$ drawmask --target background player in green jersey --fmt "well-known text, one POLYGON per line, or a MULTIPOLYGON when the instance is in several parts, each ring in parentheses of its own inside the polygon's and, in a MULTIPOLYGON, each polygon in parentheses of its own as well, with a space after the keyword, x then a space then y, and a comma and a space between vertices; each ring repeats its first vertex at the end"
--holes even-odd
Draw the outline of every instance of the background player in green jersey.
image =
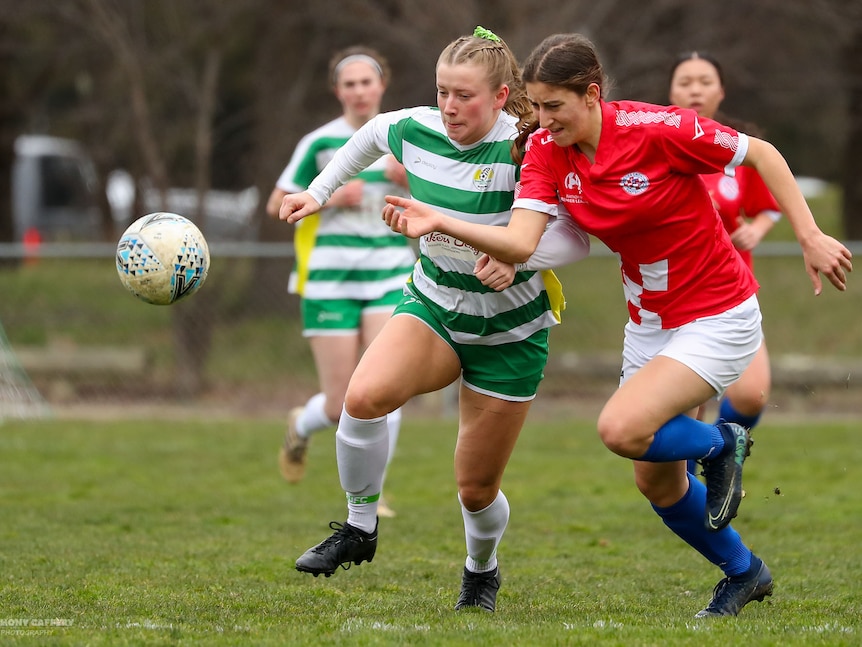
MULTIPOLYGON (((296 268, 291 277, 289 290, 302 296, 303 335, 309 339, 321 390, 304 405, 290 410, 284 442, 279 454, 280 471, 286 480, 295 484, 304 476, 309 437, 315 432, 334 427, 340 415, 348 382, 363 350, 378 333, 400 299, 403 287, 415 261, 415 254, 406 240, 390 231, 380 220, 383 196, 406 183, 403 167, 388 155, 365 169, 334 193, 314 217, 305 220, 295 233, 296 268)), ((363 125, 378 114, 390 74, 387 62, 377 51, 360 45, 337 52, 331 59, 329 72, 334 91, 344 113, 301 139, 266 204, 268 213, 276 218, 284 195, 303 191, 336 152, 363 125)), ((388 415, 391 460, 400 428, 401 412, 398 408, 388 415)), ((385 517, 395 513, 383 503, 378 512, 385 517)))

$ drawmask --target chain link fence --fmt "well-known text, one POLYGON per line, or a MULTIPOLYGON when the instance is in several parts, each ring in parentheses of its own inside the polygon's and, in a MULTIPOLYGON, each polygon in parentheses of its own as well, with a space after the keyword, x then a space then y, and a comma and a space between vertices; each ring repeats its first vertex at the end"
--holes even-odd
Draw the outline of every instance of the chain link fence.
MULTIPOLYGON (((179 409, 202 415, 223 411, 231 414, 280 416, 316 391, 316 375, 307 342, 301 335, 297 297, 285 291, 293 255, 290 244, 218 243, 212 246, 212 269, 205 285, 194 297, 173 306, 152 306, 134 299, 118 281, 112 244, 50 244, 36 250, 13 244, 0 247, 0 419, 55 414, 137 415, 179 409)), ((862 284, 851 275, 848 291, 841 294, 827 285, 820 297, 814 297, 796 245, 764 244, 755 260, 766 336, 772 360, 776 402, 790 412, 821 410, 862 416, 862 326, 857 325, 862 303, 862 284)), ((600 247, 586 260, 559 271, 569 303, 562 324, 552 331, 550 360, 539 398, 548 401, 604 400, 616 385, 625 312, 616 259, 600 247)), ((431 412, 452 412, 455 397, 451 390, 422 400, 431 412)))

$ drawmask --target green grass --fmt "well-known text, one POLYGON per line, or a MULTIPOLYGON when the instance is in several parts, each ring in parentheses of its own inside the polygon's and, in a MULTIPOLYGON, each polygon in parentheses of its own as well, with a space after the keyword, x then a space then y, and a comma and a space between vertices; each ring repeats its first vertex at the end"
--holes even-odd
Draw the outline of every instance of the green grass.
POLYGON ((315 579, 292 569, 296 556, 328 534, 327 522, 344 518, 344 501, 337 477, 331 433, 316 438, 311 447, 309 472, 303 484, 288 487, 278 476, 274 455, 282 430, 277 421, 138 420, 126 422, 40 421, 7 423, 0 428, 0 514, 0 619, 2 644, 175 645, 683 645, 855 645, 862 641, 860 597, 862 520, 862 448, 855 423, 785 424, 773 418, 756 431, 757 444, 746 470, 747 495, 735 526, 749 545, 767 561, 776 579, 775 595, 765 603, 748 605, 739 618, 698 622, 691 616, 705 604, 720 574, 667 531, 633 487, 629 462, 611 455, 596 438, 593 421, 545 420, 539 410, 523 433, 504 480, 513 515, 499 555, 504 577, 496 614, 453 611, 464 557, 463 533, 452 474, 453 422, 406 417, 398 454, 388 477, 389 498, 399 517, 381 520, 381 542, 375 562, 315 579), (72 626, 22 630, 19 638, 7 624, 17 619, 62 619, 72 626))

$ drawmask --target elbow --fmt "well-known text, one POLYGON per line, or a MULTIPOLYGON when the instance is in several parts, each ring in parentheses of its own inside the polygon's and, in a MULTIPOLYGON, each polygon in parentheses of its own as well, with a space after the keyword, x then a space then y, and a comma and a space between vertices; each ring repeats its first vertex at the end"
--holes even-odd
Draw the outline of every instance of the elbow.
POLYGON ((498 260, 514 264, 526 263, 534 253, 537 245, 526 243, 522 240, 519 240, 512 246, 507 255, 507 258, 499 258, 498 260))

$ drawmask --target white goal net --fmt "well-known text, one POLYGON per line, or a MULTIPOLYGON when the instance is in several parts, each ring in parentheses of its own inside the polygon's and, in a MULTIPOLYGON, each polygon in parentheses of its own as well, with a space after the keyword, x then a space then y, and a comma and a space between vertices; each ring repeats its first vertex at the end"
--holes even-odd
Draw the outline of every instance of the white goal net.
POLYGON ((20 419, 41 418, 50 416, 50 408, 34 385, 16 357, 6 336, 1 323, 0 326, 0 424, 7 419, 20 419))

